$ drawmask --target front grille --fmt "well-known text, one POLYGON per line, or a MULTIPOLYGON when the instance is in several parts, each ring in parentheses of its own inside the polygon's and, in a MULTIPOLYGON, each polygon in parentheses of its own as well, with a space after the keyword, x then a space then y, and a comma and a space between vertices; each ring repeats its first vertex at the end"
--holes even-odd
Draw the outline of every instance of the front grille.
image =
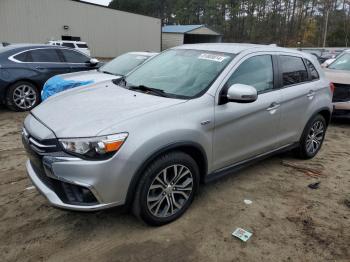
MULTIPOLYGON (((61 181, 48 176, 45 171, 44 162, 46 162, 47 158, 43 161, 44 156, 61 156, 65 154, 60 150, 59 144, 56 139, 44 140, 39 140, 33 137, 23 128, 22 139, 24 147, 27 153, 34 171, 37 175, 40 180, 49 188, 57 194, 61 201, 67 204, 76 205, 94 205, 99 203, 96 198, 88 188, 61 181)), ((46 166, 46 170, 48 171, 47 163, 46 166)))
POLYGON ((333 96, 333 102, 345 102, 350 101, 350 85, 340 84, 334 84, 335 88, 333 96))

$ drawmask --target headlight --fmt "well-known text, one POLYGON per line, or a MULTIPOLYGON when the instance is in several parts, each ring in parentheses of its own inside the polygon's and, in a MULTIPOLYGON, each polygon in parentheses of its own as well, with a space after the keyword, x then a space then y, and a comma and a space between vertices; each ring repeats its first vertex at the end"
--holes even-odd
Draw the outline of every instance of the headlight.
POLYGON ((59 139, 60 144, 61 144, 65 151, 72 154, 87 158, 99 160, 100 159, 105 159, 116 153, 121 147, 125 141, 128 136, 128 133, 120 133, 120 134, 104 136, 92 138, 83 138, 63 139, 59 139))

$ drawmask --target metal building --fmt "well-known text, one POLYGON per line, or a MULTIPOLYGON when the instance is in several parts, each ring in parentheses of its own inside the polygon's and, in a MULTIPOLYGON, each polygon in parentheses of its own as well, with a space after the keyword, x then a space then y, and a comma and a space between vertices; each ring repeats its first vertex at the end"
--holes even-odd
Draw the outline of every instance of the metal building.
POLYGON ((0 0, 0 41, 14 43, 45 43, 51 40, 79 40, 87 42, 92 52, 92 55, 96 57, 114 57, 120 54, 130 51, 160 51, 161 47, 161 23, 160 19, 130 13, 111 9, 107 7, 75 0, 0 0))
POLYGON ((162 27, 162 50, 164 50, 176 46, 184 44, 200 43, 204 43, 221 42, 222 38, 222 35, 212 30, 204 25, 167 25, 162 27))

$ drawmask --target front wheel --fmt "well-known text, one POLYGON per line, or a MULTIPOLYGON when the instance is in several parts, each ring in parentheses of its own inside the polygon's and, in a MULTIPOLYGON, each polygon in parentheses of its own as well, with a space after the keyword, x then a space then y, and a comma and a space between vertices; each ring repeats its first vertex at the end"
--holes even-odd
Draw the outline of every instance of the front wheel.
POLYGON ((172 222, 181 216, 191 204, 199 185, 199 171, 198 166, 194 159, 187 154, 180 152, 170 152, 158 158, 146 169, 138 186, 133 205, 133 211, 136 216, 145 222, 150 225, 157 226, 163 225, 172 222))
POLYGON ((311 119, 306 126, 303 133, 301 138, 299 147, 296 152, 299 157, 303 159, 309 159, 314 157, 318 152, 320 150, 323 143, 326 131, 326 126, 327 128, 326 122, 323 116, 321 115, 317 115, 311 119))

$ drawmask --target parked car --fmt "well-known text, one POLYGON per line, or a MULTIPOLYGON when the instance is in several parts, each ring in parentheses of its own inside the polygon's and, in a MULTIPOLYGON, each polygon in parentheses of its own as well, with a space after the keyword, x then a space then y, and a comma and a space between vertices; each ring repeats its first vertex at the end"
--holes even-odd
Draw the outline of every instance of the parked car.
POLYGON ((326 76, 334 85, 333 106, 334 104, 334 116, 350 117, 350 50, 347 50, 340 55, 337 59, 326 68, 324 69, 326 76))
POLYGON ((340 50, 336 50, 336 51, 331 54, 333 54, 331 58, 327 59, 324 63, 321 64, 321 67, 325 68, 327 67, 336 60, 336 58, 343 54, 345 52, 349 52, 350 50, 342 50, 340 53, 340 50))
POLYGON ((87 56, 91 56, 91 52, 86 42, 76 41, 59 40, 57 41, 49 41, 48 44, 53 45, 66 47, 70 48, 75 49, 87 55, 87 56))
POLYGON ((332 95, 330 85, 316 60, 308 54, 287 49, 269 46, 240 44, 197 44, 181 46, 168 50, 153 58, 123 78, 74 89, 52 97, 31 111, 25 120, 23 131, 23 142, 30 159, 26 164, 27 172, 37 189, 43 193, 52 205, 62 208, 87 211, 107 208, 120 205, 131 205, 135 215, 150 225, 162 225, 173 221, 181 216, 190 205, 200 185, 236 171, 249 164, 279 152, 294 149, 298 156, 305 159, 313 158, 321 148, 332 111, 332 95))
POLYGON ((158 53, 146 52, 130 52, 117 57, 96 70, 91 70, 89 71, 72 73, 56 76, 50 79, 46 82, 42 91, 42 101, 53 95, 60 92, 64 91, 68 89, 75 88, 79 86, 87 85, 104 81, 121 78, 141 64, 158 53))
POLYGON ((87 56, 75 50, 58 46, 42 45, 27 45, 13 44, 0 50, 0 101, 8 106, 9 109, 16 111, 26 111, 35 107, 40 101, 40 92, 45 82, 54 75, 94 69, 98 67, 98 61, 87 56))

